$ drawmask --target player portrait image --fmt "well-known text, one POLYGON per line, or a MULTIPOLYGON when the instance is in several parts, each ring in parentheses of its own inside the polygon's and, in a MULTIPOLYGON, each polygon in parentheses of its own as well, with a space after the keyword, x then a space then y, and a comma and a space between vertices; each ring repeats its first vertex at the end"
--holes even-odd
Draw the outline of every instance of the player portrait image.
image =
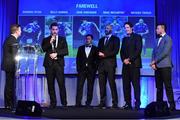
POLYGON ((74 39, 73 42, 73 47, 76 48, 83 44, 85 35, 90 34, 92 34, 94 37, 93 43, 96 45, 97 45, 99 37, 100 32, 99 27, 99 17, 93 16, 81 17, 83 16, 77 16, 73 17, 73 26, 74 24, 73 29, 74 29, 73 34, 74 39))
POLYGON ((142 56, 143 57, 151 57, 151 51, 152 53, 153 44, 151 43, 154 43, 155 36, 154 29, 155 29, 154 24, 155 24, 154 22, 154 18, 152 17, 129 17, 129 21, 131 21, 132 22, 134 26, 133 27, 133 31, 138 34, 142 36, 143 43, 142 56))
POLYGON ((112 25, 113 29, 113 35, 114 35, 120 38, 121 39, 124 37, 125 33, 124 27, 124 23, 128 21, 128 18, 126 17, 121 17, 113 16, 111 17, 101 17, 101 36, 102 36, 106 35, 104 34, 104 30, 105 26, 109 24, 112 25))
POLYGON ((49 36, 50 35, 50 31, 49 28, 51 24, 51 23, 56 22, 57 22, 59 30, 58 36, 59 35, 66 38, 67 44, 68 42, 69 56, 72 56, 73 55, 72 44, 73 39, 72 34, 72 17, 68 16, 46 16, 45 19, 45 37, 49 36))
POLYGON ((38 16, 30 16, 28 17, 24 16, 20 16, 19 19, 19 23, 21 24, 22 28, 22 36, 20 38, 20 43, 23 44, 40 44, 42 39, 44 36, 44 17, 40 16, 36 17, 38 16))
POLYGON ((72 17, 60 16, 46 16, 45 19, 45 37, 49 35, 50 34, 49 27, 51 23, 56 22, 58 23, 59 33, 59 35, 64 37, 71 36, 72 36, 72 17))

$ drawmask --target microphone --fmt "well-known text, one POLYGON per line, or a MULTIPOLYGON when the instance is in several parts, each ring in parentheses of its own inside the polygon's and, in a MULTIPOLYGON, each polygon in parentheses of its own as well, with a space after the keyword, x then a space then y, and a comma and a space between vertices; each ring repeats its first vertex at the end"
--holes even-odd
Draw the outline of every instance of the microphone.
POLYGON ((56 39, 56 35, 52 35, 50 41, 51 45, 56 39))
POLYGON ((56 36, 54 35, 52 35, 51 40, 52 48, 52 52, 55 52, 56 42, 56 36))
POLYGON ((54 40, 53 38, 53 43, 55 46, 56 42, 56 36, 54 40))
MULTIPOLYGON (((52 49, 52 53, 56 53, 56 35, 52 35, 51 40, 52 49)), ((55 59, 54 57, 53 60, 57 60, 58 59, 56 55, 55 59)))

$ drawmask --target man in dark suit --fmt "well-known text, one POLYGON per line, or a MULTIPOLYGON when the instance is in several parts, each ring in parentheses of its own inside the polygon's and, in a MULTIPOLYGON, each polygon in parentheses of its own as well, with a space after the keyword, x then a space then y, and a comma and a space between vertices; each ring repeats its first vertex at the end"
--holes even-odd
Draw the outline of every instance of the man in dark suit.
POLYGON ((157 42, 153 50, 152 57, 151 67, 155 70, 155 76, 157 92, 157 102, 163 102, 163 84, 164 84, 166 91, 167 96, 169 104, 170 104, 170 110, 173 111, 175 110, 175 105, 173 92, 171 80, 172 68, 173 67, 171 58, 172 46, 172 39, 166 33, 166 28, 165 24, 158 24, 157 27, 156 32, 159 37, 158 36, 157 42))
POLYGON ((15 57, 16 55, 18 50, 19 44, 18 38, 21 34, 21 29, 20 25, 14 24, 16 25, 12 25, 10 29, 11 35, 7 37, 4 43, 3 48, 3 55, 2 66, 2 70, 4 70, 6 75, 6 80, 4 92, 4 98, 5 104, 4 102, 5 108, 13 110, 12 109, 14 106, 15 108, 15 83, 16 85, 15 79, 15 75, 16 67, 15 62, 16 64, 15 57))
POLYGON ((132 23, 128 22, 127 21, 124 25, 127 35, 127 36, 123 38, 120 54, 122 62, 123 62, 122 73, 123 87, 124 97, 126 104, 122 107, 125 109, 132 109, 131 100, 131 82, 134 88, 134 93, 136 102, 135 103, 135 108, 137 111, 140 107, 141 102, 140 101, 140 69, 142 66, 141 56, 142 46, 142 37, 139 35, 134 33, 133 31, 133 27, 132 23))
POLYGON ((87 96, 86 105, 88 108, 91 104, 91 103, 93 96, 93 88, 94 84, 95 76, 97 69, 97 65, 98 51, 96 46, 92 45, 93 36, 91 34, 87 34, 85 37, 86 41, 86 44, 79 47, 78 50, 76 59, 76 63, 78 75, 77 88, 76 105, 77 107, 81 107, 82 105, 81 103, 83 91, 83 87, 86 79, 87 79, 87 96))
POLYGON ((106 36, 102 37, 99 41, 98 46, 99 54, 98 52, 99 58, 99 63, 98 72, 99 76, 100 94, 100 102, 99 107, 101 107, 101 108, 106 106, 105 101, 106 103, 106 89, 107 77, 108 79, 111 91, 112 99, 112 103, 113 103, 112 107, 115 108, 119 107, 118 106, 118 98, 116 85, 115 80, 115 70, 117 66, 116 55, 118 54, 120 45, 120 41, 119 38, 113 35, 112 34, 112 27, 111 25, 107 25, 105 29, 105 32, 106 36))
POLYGON ((64 56, 67 55, 68 55, 68 49, 66 40, 64 37, 58 36, 59 29, 58 28, 58 24, 56 23, 52 23, 50 26, 51 35, 48 37, 43 39, 42 44, 42 48, 45 53, 44 63, 43 64, 45 68, 47 80, 48 86, 48 90, 50 97, 50 108, 55 108, 57 103, 55 92, 55 77, 57 80, 60 91, 60 95, 61 101, 62 106, 66 106, 67 104, 66 96, 66 92, 64 76, 64 56))

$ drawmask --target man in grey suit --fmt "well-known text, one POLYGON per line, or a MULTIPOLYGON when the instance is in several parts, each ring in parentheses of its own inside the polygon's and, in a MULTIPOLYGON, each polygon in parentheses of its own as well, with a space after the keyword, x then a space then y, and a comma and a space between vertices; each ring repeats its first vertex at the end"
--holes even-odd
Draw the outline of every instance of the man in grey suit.
POLYGON ((172 67, 173 67, 171 58, 172 44, 172 39, 166 33, 166 28, 165 24, 158 24, 156 30, 157 35, 159 36, 157 40, 157 43, 153 50, 152 57, 151 67, 155 70, 155 76, 157 92, 157 102, 162 102, 163 100, 163 84, 164 84, 168 100, 170 107, 170 111, 174 111, 175 109, 175 105, 173 92, 171 80, 172 67))

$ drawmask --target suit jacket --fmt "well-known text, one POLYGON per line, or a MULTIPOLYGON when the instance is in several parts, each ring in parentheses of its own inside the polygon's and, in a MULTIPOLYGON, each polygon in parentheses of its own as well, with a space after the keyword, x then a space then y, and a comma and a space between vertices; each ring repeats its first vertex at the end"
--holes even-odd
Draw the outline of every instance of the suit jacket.
POLYGON ((78 50, 76 58, 76 64, 78 73, 79 72, 84 71, 86 68, 87 67, 90 72, 94 72, 95 73, 97 69, 98 63, 97 65, 98 57, 98 50, 96 46, 92 45, 92 47, 88 57, 86 56, 85 49, 85 45, 83 45, 79 47, 78 50))
POLYGON ((17 53, 19 47, 19 43, 17 39, 12 35, 8 36, 10 37, 7 37, 4 43, 3 48, 3 53, 2 66, 2 70, 7 71, 15 71, 16 67, 15 66, 15 57, 17 53))
POLYGON ((170 67, 174 66, 172 64, 171 56, 172 46, 172 39, 166 34, 162 37, 161 41, 157 47, 157 42, 153 50, 152 55, 152 60, 155 60, 156 64, 158 68, 170 67))
POLYGON ((102 64, 108 67, 110 66, 114 67, 118 66, 117 65, 116 55, 118 54, 120 46, 120 39, 117 37, 113 35, 109 38, 109 39, 107 44, 105 45, 104 46, 105 37, 102 37, 99 41, 98 45, 98 49, 99 51, 104 53, 105 55, 105 57, 103 58, 99 58, 99 64, 102 65, 102 64))
POLYGON ((55 47, 55 51, 56 51, 58 55, 57 56, 57 60, 53 60, 50 58, 50 54, 53 52, 52 49, 52 45, 50 43, 51 36, 48 37, 43 39, 42 44, 42 48, 45 53, 45 56, 43 65, 46 67, 47 67, 51 66, 54 62, 54 61, 58 62, 59 65, 64 66, 64 56, 67 55, 68 55, 68 49, 66 39, 64 37, 58 36, 58 44, 56 49, 55 47))
MULTIPOLYGON (((120 53, 121 59, 123 63, 124 59, 125 59, 129 58, 132 65, 134 65, 134 67, 138 67, 141 68, 142 66, 141 54, 142 48, 142 37, 140 35, 133 33, 129 36, 131 37, 124 37, 123 39, 121 48, 120 53)), ((124 63, 123 65, 125 65, 124 63)))

